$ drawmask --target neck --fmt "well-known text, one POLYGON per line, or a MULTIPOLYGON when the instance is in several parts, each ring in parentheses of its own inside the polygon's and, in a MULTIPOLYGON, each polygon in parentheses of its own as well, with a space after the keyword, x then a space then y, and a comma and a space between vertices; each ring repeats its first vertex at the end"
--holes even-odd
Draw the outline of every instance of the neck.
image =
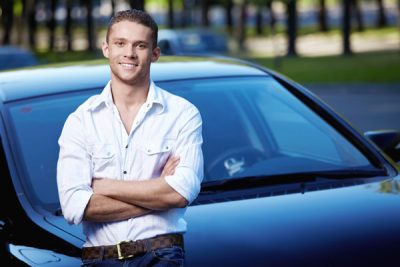
POLYGON ((111 84, 113 100, 117 108, 123 108, 128 109, 136 107, 141 105, 146 102, 150 84, 150 80, 146 80, 148 81, 140 84, 134 84, 132 85, 124 83, 120 83, 112 81, 111 84))

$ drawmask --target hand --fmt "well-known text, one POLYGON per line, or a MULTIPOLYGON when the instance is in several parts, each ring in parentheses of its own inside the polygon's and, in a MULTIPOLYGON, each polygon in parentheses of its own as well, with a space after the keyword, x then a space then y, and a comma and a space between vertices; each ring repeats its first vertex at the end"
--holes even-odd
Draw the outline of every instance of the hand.
POLYGON ((179 156, 170 156, 167 161, 162 171, 161 176, 164 177, 169 175, 173 175, 175 171, 175 169, 178 165, 180 160, 179 156))

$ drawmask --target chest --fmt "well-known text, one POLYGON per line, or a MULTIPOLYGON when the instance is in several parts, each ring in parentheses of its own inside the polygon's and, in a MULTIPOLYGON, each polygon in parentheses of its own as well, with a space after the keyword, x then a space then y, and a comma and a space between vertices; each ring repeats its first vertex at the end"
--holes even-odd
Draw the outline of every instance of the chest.
POLYGON ((156 176, 169 156, 174 153, 176 146, 177 135, 179 131, 178 125, 174 124, 172 119, 166 116, 149 113, 142 117, 137 114, 132 124, 132 128, 130 134, 127 133, 123 120, 115 117, 114 114, 104 112, 101 114, 94 114, 86 123, 85 134, 87 141, 87 151, 91 158, 93 172, 95 177, 119 177, 130 176, 151 177, 156 176))

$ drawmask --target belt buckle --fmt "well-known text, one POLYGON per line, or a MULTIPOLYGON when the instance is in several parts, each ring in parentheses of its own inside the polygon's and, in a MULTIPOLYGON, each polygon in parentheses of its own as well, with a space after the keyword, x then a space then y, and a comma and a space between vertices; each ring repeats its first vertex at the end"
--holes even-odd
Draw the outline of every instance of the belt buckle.
POLYGON ((120 260, 122 260, 133 257, 135 256, 133 254, 129 255, 122 255, 121 246, 122 244, 132 242, 128 240, 126 240, 124 241, 118 242, 116 246, 117 246, 117 251, 119 261, 120 260))

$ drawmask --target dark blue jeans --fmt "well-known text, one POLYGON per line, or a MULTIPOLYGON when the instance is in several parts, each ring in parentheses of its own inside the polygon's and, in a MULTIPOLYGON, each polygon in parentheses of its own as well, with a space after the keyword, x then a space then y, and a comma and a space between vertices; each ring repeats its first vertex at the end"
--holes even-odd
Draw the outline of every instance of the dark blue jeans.
POLYGON ((184 266, 184 259, 185 255, 184 251, 181 247, 175 246, 174 247, 157 249, 153 251, 148 252, 140 256, 137 256, 133 258, 124 260, 113 259, 95 260, 83 260, 81 267, 98 267, 102 266, 107 267, 118 267, 116 266, 125 267, 171 267, 184 266))

